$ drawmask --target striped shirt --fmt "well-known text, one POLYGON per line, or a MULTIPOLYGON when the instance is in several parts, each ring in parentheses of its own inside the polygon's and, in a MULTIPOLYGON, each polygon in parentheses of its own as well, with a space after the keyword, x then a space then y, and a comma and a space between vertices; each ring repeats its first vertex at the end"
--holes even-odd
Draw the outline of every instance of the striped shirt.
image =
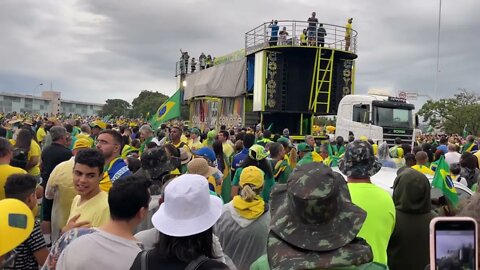
POLYGON ((9 264, 2 269, 21 269, 26 270, 35 269, 39 269, 39 266, 33 253, 47 246, 46 244, 41 231, 39 221, 35 221, 33 230, 29 237, 20 245, 12 252, 6 256, 6 260, 8 260, 9 256, 16 256, 14 260, 9 264))

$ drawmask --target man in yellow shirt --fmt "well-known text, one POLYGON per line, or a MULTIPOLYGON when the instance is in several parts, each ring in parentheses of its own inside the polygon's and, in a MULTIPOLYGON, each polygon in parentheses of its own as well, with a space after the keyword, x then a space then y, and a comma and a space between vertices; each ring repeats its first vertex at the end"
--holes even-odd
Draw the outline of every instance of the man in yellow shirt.
POLYGON ((351 42, 352 26, 353 18, 349 18, 346 25, 345 40, 345 50, 348 51, 349 51, 350 46, 351 42))
POLYGON ((26 174, 27 172, 20 168, 14 167, 9 164, 12 158, 13 152, 13 148, 9 141, 4 138, 0 138, 0 200, 5 199, 5 192, 4 187, 7 179, 10 175, 15 174, 26 174))
POLYGON ((227 159, 231 159, 229 158, 233 155, 234 151, 233 147, 228 143, 229 134, 228 131, 223 130, 218 133, 218 140, 222 143, 223 149, 223 151, 227 159))
POLYGON ((434 171, 429 168, 426 164, 428 161, 428 157, 427 153, 423 151, 419 151, 415 156, 416 161, 416 165, 412 166, 411 168, 416 170, 424 174, 433 175, 434 175, 434 171))
POLYGON ((44 128, 44 123, 42 123, 39 127, 36 133, 37 140, 39 145, 41 146, 45 137, 47 134, 44 128))
POLYGON ((192 128, 190 132, 190 138, 188 142, 188 147, 193 151, 198 150, 203 147, 203 145, 200 141, 200 130, 197 128, 192 128))
POLYGON ((61 228, 66 225, 70 212, 72 202, 77 193, 73 184, 73 172, 75 156, 81 150, 90 148, 92 143, 87 139, 83 138, 76 141, 73 148, 73 157, 69 160, 63 162, 56 166, 50 175, 49 179, 46 186, 45 195, 47 199, 53 200, 51 222, 52 232, 51 237, 52 243, 58 239, 61 228))
POLYGON ((73 228, 80 227, 88 225, 94 227, 98 227, 104 225, 110 218, 108 199, 108 194, 100 190, 99 183, 102 178, 105 163, 103 153, 96 149, 86 149, 76 154, 73 172, 73 181, 74 187, 78 195, 73 199, 67 224, 63 227, 62 232, 65 232, 73 228))

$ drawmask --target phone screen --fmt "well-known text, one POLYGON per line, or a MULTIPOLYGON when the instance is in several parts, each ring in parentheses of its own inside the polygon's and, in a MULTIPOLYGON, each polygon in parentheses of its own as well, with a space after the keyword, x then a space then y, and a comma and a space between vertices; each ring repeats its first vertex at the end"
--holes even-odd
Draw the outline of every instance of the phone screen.
POLYGON ((435 261, 436 265, 435 269, 475 269, 476 262, 475 259, 476 255, 475 244, 476 239, 475 230, 475 224, 470 221, 440 221, 435 224, 435 261))

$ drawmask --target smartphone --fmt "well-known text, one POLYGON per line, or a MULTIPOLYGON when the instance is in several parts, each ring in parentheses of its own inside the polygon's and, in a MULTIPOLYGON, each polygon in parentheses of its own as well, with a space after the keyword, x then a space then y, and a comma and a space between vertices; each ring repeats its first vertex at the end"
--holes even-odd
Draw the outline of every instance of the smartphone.
POLYGON ((467 217, 436 217, 430 223, 430 270, 455 269, 466 269, 477 270, 478 258, 478 227, 477 223, 473 218, 467 217))

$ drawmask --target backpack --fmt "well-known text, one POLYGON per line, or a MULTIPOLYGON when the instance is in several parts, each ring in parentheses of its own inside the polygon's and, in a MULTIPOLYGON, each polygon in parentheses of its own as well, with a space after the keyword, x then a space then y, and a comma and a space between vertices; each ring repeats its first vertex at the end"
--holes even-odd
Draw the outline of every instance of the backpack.
POLYGON ((24 169, 26 169, 26 168, 28 161, 28 151, 22 148, 14 148, 13 152, 12 159, 10 162, 10 165, 16 167, 24 169))

